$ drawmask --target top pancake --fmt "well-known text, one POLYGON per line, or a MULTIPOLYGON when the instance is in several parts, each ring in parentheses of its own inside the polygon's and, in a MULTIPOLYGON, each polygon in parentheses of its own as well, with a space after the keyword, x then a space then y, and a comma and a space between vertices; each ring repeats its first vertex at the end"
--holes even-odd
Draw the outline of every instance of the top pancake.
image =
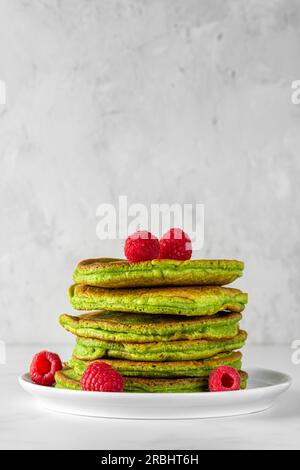
POLYGON ((76 283, 107 288, 155 287, 156 286, 176 286, 227 285, 243 275, 244 262, 233 260, 192 260, 182 261, 166 259, 158 259, 134 263, 125 260, 106 258, 84 260, 80 262, 74 271, 73 278, 76 283))

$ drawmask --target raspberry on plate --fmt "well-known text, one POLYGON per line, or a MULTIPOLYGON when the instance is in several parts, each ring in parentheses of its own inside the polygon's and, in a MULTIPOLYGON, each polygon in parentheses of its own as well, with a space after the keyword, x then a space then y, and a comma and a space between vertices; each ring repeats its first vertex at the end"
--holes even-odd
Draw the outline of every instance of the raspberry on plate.
POLYGON ((138 231, 128 237, 125 243, 124 253, 127 259, 132 262, 135 262, 151 260, 159 257, 160 248, 158 239, 148 231, 138 231))
POLYGON ((191 258, 192 252, 192 246, 190 237, 180 228, 173 228, 166 232, 160 241, 160 259, 188 260, 191 258))
POLYGON ((209 376, 209 390, 212 392, 216 392, 233 391, 240 390, 241 383, 241 379, 240 375, 236 369, 232 367, 226 366, 220 366, 215 369, 209 376))
POLYGON ((41 351, 34 356, 30 366, 30 376, 32 381, 37 384, 45 386, 50 386, 54 384, 55 380, 55 373, 62 369, 62 364, 60 359, 57 354, 46 351, 41 351))
POLYGON ((124 381, 121 375, 114 368, 107 364, 103 362, 99 361, 95 361, 87 367, 81 379, 82 390, 86 391, 103 392, 124 392, 124 381))

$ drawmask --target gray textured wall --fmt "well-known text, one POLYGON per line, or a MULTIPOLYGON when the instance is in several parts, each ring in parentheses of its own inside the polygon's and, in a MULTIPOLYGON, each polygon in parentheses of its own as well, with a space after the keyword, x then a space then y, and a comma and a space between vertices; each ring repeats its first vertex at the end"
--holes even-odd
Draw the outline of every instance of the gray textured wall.
POLYGON ((96 208, 102 202, 116 202, 119 194, 128 195, 130 202, 204 203, 206 208, 206 236, 204 249, 196 256, 211 257, 236 257, 247 261, 246 277, 238 284, 249 291, 250 299, 245 322, 252 342, 288 342, 300 335, 299 289, 300 261, 299 243, 300 107, 291 103, 291 81, 300 78, 300 0, 35 0, 0 0, 0 78, 7 83, 7 107, 0 107, 0 201, 1 207, 0 254, 0 338, 12 342, 39 341, 45 345, 53 341, 66 341, 68 336, 55 324, 58 313, 69 309, 66 294, 75 262, 84 256, 121 255, 121 243, 101 242, 96 238, 96 208))

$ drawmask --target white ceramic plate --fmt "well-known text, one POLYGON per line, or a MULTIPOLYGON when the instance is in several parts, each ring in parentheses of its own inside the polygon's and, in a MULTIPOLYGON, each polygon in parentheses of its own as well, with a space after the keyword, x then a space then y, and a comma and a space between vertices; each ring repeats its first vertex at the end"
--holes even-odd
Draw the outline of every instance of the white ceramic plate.
POLYGON ((21 376, 19 381, 24 390, 32 395, 42 407, 52 411, 70 414, 96 417, 138 419, 173 419, 221 417, 247 414, 264 411, 272 406, 277 398, 291 386, 291 378, 279 372, 263 369, 254 369, 249 371, 249 381, 247 390, 221 393, 144 393, 102 393, 66 390, 40 386, 32 383, 28 374, 21 376))

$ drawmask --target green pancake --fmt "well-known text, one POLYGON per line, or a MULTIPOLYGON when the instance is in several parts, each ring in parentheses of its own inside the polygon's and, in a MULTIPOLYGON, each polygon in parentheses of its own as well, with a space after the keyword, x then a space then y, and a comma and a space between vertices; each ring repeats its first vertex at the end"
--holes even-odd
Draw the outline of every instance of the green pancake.
POLYGON ((246 294, 237 289, 228 288, 216 286, 196 287, 185 287, 121 289, 105 289, 98 287, 89 286, 78 284, 70 287, 69 292, 70 300, 73 307, 78 310, 101 310, 140 313, 157 314, 167 314, 193 316, 204 315, 212 315, 223 310, 227 310, 235 312, 242 312, 248 299, 246 294))
MULTIPOLYGON (((224 365, 230 366, 240 370, 242 363, 242 354, 239 352, 231 352, 229 353, 223 353, 207 359, 191 361, 174 361, 158 362, 154 361, 148 362, 113 359, 101 359, 101 361, 110 365, 120 372, 124 376, 146 377, 150 378, 155 377, 169 378, 170 377, 206 377, 217 367, 224 365)), ((65 364, 70 368, 74 369, 75 373, 81 376, 92 361, 84 361, 73 358, 65 364)))
POLYGON ((157 342, 180 340, 207 339, 220 339, 231 338, 237 335, 239 328, 239 323, 242 317, 240 313, 232 313, 222 312, 213 316, 205 317, 181 317, 175 316, 139 314, 114 312, 94 312, 92 313, 84 314, 77 317, 65 314, 61 315, 59 319, 60 324, 68 331, 80 337, 92 338, 107 341, 141 343, 159 341, 157 342))
POLYGON ((82 260, 77 266, 74 272, 73 277, 75 283, 83 284, 108 288, 117 288, 163 286, 214 285, 227 285, 243 275, 244 262, 233 260, 192 260, 182 261, 166 259, 159 259, 134 263, 129 262, 125 260, 105 258, 82 260))
MULTIPOLYGON (((198 378, 161 379, 156 379, 137 377, 123 377, 125 382, 124 391, 134 393, 183 393, 204 392, 208 391, 208 377, 198 378)), ((82 390, 79 376, 75 373, 73 369, 65 369, 65 370, 57 372, 55 376, 56 383, 55 387, 60 388, 74 390, 82 390)), ((241 381, 241 389, 245 389, 247 386, 247 382, 248 376, 246 372, 240 371, 241 381)))
POLYGON ((198 340, 178 341, 147 343, 143 344, 137 343, 115 342, 104 341, 96 339, 84 338, 78 338, 73 354, 74 358, 91 361, 103 358, 107 358, 124 359, 132 361, 175 361, 196 360, 208 358, 220 353, 236 350, 244 346, 247 336, 246 331, 240 331, 234 338, 218 340, 198 340))

